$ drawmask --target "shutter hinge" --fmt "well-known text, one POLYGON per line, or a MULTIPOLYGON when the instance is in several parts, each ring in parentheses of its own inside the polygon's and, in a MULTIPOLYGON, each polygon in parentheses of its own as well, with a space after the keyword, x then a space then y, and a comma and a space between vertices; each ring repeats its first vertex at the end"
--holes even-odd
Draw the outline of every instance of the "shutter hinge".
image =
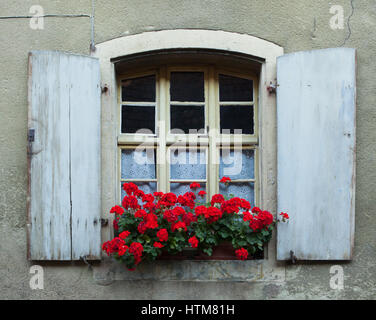
POLYGON ((274 83, 271 81, 269 86, 267 86, 267 92, 268 90, 269 94, 276 93, 276 90, 279 85, 278 83, 277 85, 277 82, 274 83))
POLYGON ((107 84, 104 84, 101 88, 101 92, 102 94, 106 94, 107 93, 109 89, 107 84))
POLYGON ((32 142, 36 141, 35 140, 35 129, 29 129, 28 132, 27 139, 28 143, 27 150, 27 154, 28 158, 31 158, 32 154, 32 142))
POLYGON ((108 225, 108 219, 101 218, 100 220, 102 228, 103 227, 104 227, 108 225))
POLYGON ((290 257, 292 264, 295 264, 297 260, 297 257, 295 256, 293 251, 291 249, 290 253, 290 257))

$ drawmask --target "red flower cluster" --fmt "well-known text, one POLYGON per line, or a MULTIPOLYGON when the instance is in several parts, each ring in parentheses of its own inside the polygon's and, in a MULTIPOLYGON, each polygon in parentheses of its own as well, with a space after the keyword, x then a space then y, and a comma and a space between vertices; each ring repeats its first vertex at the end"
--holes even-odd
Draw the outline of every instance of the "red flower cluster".
MULTIPOLYGON (((142 234, 146 232, 146 230, 150 229, 154 229, 158 228, 158 218, 154 213, 150 213, 143 216, 143 221, 140 222, 138 226, 138 232, 142 234)), ((138 212, 142 211, 146 212, 144 210, 139 210, 138 212)))
POLYGON ((217 194, 213 195, 213 196, 211 200, 211 204, 213 207, 216 203, 221 204, 224 202, 225 202, 225 200, 222 194, 217 194))
POLYGON ((128 231, 124 231, 119 234, 119 238, 123 239, 124 241, 130 234, 130 232, 128 231))
POLYGON ((133 242, 128 249, 131 254, 133 254, 135 261, 136 266, 139 262, 141 262, 141 259, 143 251, 143 247, 141 243, 137 242, 133 242))
POLYGON ((117 205, 113 207, 112 207, 110 211, 110 213, 114 213, 115 214, 121 215, 125 212, 123 208, 117 205))
POLYGON ((163 206, 167 207, 171 207, 175 205, 177 201, 177 196, 173 193, 166 193, 161 197, 160 204, 163 206))
POLYGON ((201 187, 199 183, 195 182, 194 182, 190 184, 190 189, 197 189, 201 187))
MULTIPOLYGON (((264 230, 271 231, 267 234, 261 233, 266 242, 271 233, 272 227, 268 228, 274 221, 273 215, 256 207, 251 208, 249 201, 236 197, 229 199, 220 194, 213 195, 209 204, 201 205, 202 199, 196 203, 196 195, 205 198, 207 193, 203 190, 199 191, 200 185, 197 181, 190 184, 191 191, 177 197, 174 193, 155 192, 151 194, 146 194, 133 183, 129 182, 122 184, 126 194, 122 201, 122 206, 114 206, 109 212, 115 214, 114 225, 115 230, 121 229, 118 236, 102 245, 102 249, 109 255, 113 255, 126 264, 129 270, 134 270, 135 265, 139 264, 143 258, 148 259, 154 259, 161 253, 166 251, 174 254, 189 244, 192 248, 196 248, 200 245, 204 248, 209 248, 219 242, 232 237, 238 236, 238 232, 248 233, 264 230), (195 234, 202 227, 201 233, 210 236, 198 239, 195 234), (235 218, 231 220, 233 215, 242 212, 243 221, 235 218), (241 229, 233 231, 228 223, 235 226, 240 222, 241 229), (247 223, 252 230, 246 228, 247 223)), ((245 261, 248 257, 248 246, 235 251, 237 258, 245 261)), ((239 239, 233 238, 233 245, 237 248, 242 245, 239 239)), ((223 177, 220 182, 227 184, 232 181, 229 177, 223 177)), ((280 215, 284 221, 289 218, 287 214, 282 212, 280 215)))
POLYGON ((140 206, 136 197, 132 195, 128 195, 130 196, 125 196, 122 201, 122 205, 125 210, 130 209, 139 209, 140 207, 140 206))
POLYGON ((231 179, 228 177, 222 177, 222 180, 221 178, 220 183, 226 183, 224 184, 231 182, 231 179))
POLYGON ((189 242, 192 248, 197 248, 197 247, 199 243, 198 238, 197 240, 196 236, 192 236, 194 237, 189 238, 188 242, 189 242))
POLYGON ((153 246, 157 248, 163 248, 164 246, 159 242, 154 242, 154 245, 153 246))
POLYGON ((202 190, 198 192, 198 195, 202 197, 206 197, 205 196, 207 193, 203 190, 202 190))
POLYGON ((115 237, 115 238, 111 240, 104 243, 103 242, 102 249, 102 250, 106 252, 108 256, 109 255, 118 252, 119 248, 125 245, 125 241, 118 237, 115 237))
POLYGON ((134 192, 138 190, 137 184, 136 186, 134 183, 130 182, 128 183, 124 183, 123 186, 123 190, 126 191, 127 195, 131 196, 134 192))
POLYGON ((239 209, 242 204, 241 198, 235 197, 222 203, 221 207, 221 211, 224 213, 231 214, 240 212, 239 211, 239 209))
POLYGON ((283 219, 289 219, 289 215, 286 213, 282 212, 281 211, 280 216, 282 216, 283 219))
POLYGON ((248 257, 248 251, 246 249, 242 248, 241 248, 237 250, 236 249, 235 253, 238 259, 241 260, 246 260, 248 257))
POLYGON ((190 207, 188 208, 193 209, 195 205, 195 201, 196 197, 194 193, 192 192, 187 192, 183 195, 179 195, 177 201, 180 204, 185 207, 190 207))
POLYGON ((176 230, 180 231, 184 230, 187 231, 187 229, 186 224, 182 221, 177 221, 177 222, 172 224, 171 227, 172 231, 176 231, 176 230))
POLYGON ((157 236, 159 240, 159 241, 164 242, 168 240, 168 233, 167 229, 161 229, 157 232, 157 236))
MULTIPOLYGON (((261 230, 265 227, 266 227, 273 223, 273 215, 267 211, 260 211, 262 212, 258 212, 257 215, 250 215, 249 226, 254 232, 261 230)), ((244 215, 243 218, 244 220, 244 215)))

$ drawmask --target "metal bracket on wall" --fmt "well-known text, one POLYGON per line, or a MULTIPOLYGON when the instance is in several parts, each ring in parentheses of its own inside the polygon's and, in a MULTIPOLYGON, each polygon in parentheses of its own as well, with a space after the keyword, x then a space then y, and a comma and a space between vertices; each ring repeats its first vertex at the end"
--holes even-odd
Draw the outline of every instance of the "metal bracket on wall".
POLYGON ((270 94, 274 93, 275 95, 277 87, 279 86, 275 81, 274 85, 272 81, 271 81, 269 86, 267 86, 267 90, 269 93, 270 94))

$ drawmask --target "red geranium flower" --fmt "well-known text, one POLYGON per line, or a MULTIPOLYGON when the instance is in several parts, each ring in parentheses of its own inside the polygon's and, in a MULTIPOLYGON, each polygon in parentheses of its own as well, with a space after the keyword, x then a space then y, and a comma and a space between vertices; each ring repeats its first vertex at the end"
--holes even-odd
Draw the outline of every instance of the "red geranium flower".
POLYGON ((143 218, 143 219, 147 216, 147 212, 145 210, 141 209, 137 211, 136 210, 135 217, 138 218, 143 218))
POLYGON ((173 232, 174 231, 176 230, 180 231, 184 230, 187 231, 187 228, 185 223, 181 221, 179 221, 177 222, 172 224, 171 228, 173 232))
POLYGON ((124 213, 124 209, 121 207, 117 205, 113 207, 112 207, 110 211, 110 213, 113 213, 121 215, 124 213))
POLYGON ((194 182, 190 184, 190 189, 196 189, 201 187, 199 183, 195 182, 194 182))
POLYGON ((128 246, 124 245, 120 247, 118 251, 118 255, 121 256, 123 256, 129 248, 128 246))
POLYGON ((207 207, 203 206, 199 206, 195 208, 195 214, 198 216, 203 215, 205 216, 207 212, 207 207))
POLYGON ((192 236, 194 237, 189 238, 188 242, 189 242, 192 248, 197 248, 197 247, 199 243, 198 238, 197 240, 196 236, 192 236))
POLYGON ((211 204, 213 207, 215 203, 217 203, 222 204, 225 200, 222 194, 216 194, 214 195, 213 195, 211 200, 211 204))
POLYGON ((134 192, 134 196, 141 198, 143 198, 144 194, 145 195, 143 191, 138 189, 134 192))
POLYGON ((154 247, 159 248, 163 248, 164 246, 159 242, 154 242, 154 247))
POLYGON ((281 211, 280 216, 282 216, 282 218, 287 219, 289 219, 289 215, 286 213, 282 212, 281 211))
POLYGON ((124 183, 123 186, 124 192, 125 190, 128 195, 133 195, 131 194, 138 190, 137 184, 136 186, 134 183, 130 182, 128 183, 124 183))
POLYGON ((130 234, 130 232, 128 231, 124 231, 119 234, 119 238, 123 239, 124 241, 130 234))
POLYGON ((118 221, 116 220, 117 219, 113 220, 113 226, 114 230, 118 230, 119 229, 118 225, 118 221))
POLYGON ((251 212, 246 211, 248 212, 243 212, 243 220, 245 221, 249 221, 254 217, 249 213, 251 212))
POLYGON ((231 182, 231 179, 228 177, 222 177, 222 180, 221 178, 220 183, 226 183, 224 184, 231 182))
POLYGON ((200 190, 202 191, 199 191, 198 195, 202 197, 205 197, 206 193, 207 194, 204 190, 200 190))
POLYGON ((168 240, 168 233, 167 229, 161 229, 157 232, 157 236, 159 240, 159 241, 163 242, 168 240))
POLYGON ((130 246, 129 248, 129 252, 134 255, 135 262, 136 266, 140 261, 141 263, 141 259, 143 251, 143 247, 141 243, 137 242, 133 242, 130 246))
POLYGON ((153 193, 156 198, 161 198, 163 196, 163 192, 155 192, 153 193))
POLYGON ((142 196, 142 201, 145 202, 153 202, 154 200, 154 196, 151 194, 144 194, 143 198, 142 196))
POLYGON ((242 248, 241 248, 237 250, 236 249, 235 253, 238 259, 241 260, 246 260, 248 257, 248 251, 246 249, 242 248))

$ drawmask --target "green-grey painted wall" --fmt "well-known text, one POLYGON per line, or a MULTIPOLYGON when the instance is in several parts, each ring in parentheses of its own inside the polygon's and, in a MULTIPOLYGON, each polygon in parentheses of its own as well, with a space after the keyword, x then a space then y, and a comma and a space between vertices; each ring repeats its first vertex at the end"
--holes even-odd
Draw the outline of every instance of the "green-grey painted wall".
MULTIPOLYGON (((331 290, 329 284, 331 263, 302 263, 286 267, 286 281, 276 283, 266 281, 244 282, 115 281, 109 283, 98 281, 86 265, 77 263, 50 263, 45 266, 45 290, 31 290, 29 286, 29 268, 31 264, 26 259, 26 203, 27 169, 26 146, 27 122, 27 55, 30 50, 59 50, 85 54, 89 54, 90 36, 90 18, 45 18, 44 30, 32 30, 29 26, 29 19, 14 19, 0 20, 0 246, 0 298, 30 299, 99 298, 149 299, 156 298, 168 299, 175 298, 211 299, 228 298, 244 299, 347 298, 353 299, 376 298, 376 163, 376 36, 376 3, 372 0, 353 0, 354 14, 348 19, 352 11, 350 0, 323 1, 299 0, 147 0, 114 0, 110 1, 96 0, 95 13, 95 42, 99 43, 118 37, 154 30, 185 28, 209 29, 245 33, 277 43, 284 48, 286 53, 297 51, 341 46, 350 35, 344 46, 357 48, 358 58, 357 89, 357 166, 355 254, 352 262, 343 264, 345 278, 344 290, 331 290), (329 25, 329 7, 334 4, 343 5, 345 12, 345 30, 332 30, 329 25)), ((45 14, 91 14, 91 0, 71 1, 38 0, 45 14)), ((37 2, 29 0, 0 0, 0 16, 28 15, 30 7, 37 2)))

